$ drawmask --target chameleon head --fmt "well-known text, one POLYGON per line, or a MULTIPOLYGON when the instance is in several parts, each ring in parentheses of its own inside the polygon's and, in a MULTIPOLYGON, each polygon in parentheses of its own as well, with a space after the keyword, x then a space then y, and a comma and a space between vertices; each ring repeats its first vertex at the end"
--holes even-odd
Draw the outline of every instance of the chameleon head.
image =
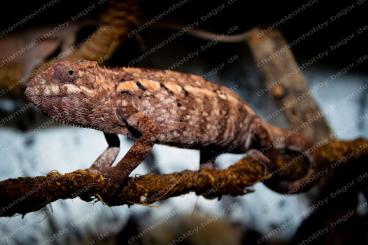
POLYGON ((108 71, 99 67, 96 62, 88 61, 58 61, 46 69, 41 71, 31 78, 27 85, 25 93, 28 99, 39 107, 40 109, 53 118, 59 121, 73 123, 82 126, 94 127, 93 122, 100 120, 105 112, 98 110, 98 107, 110 108, 105 104, 111 102, 111 95, 114 89, 114 84, 103 73, 108 71))

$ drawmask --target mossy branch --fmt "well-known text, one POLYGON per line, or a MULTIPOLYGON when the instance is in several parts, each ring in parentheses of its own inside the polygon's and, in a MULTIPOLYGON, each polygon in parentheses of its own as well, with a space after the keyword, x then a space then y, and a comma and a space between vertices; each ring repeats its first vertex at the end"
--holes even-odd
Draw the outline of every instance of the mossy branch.
MULTIPOLYGON (((151 174, 135 177, 130 177, 119 193, 112 198, 104 198, 107 181, 101 173, 95 170, 78 170, 70 173, 62 174, 55 171, 51 172, 46 176, 32 177, 24 177, 0 181, 0 216, 11 216, 17 213, 24 214, 38 210, 48 204, 59 199, 68 199, 79 197, 85 201, 100 200, 111 206, 127 204, 149 204, 172 197, 194 192, 207 198, 219 198, 223 195, 242 195, 248 192, 247 187, 266 179, 271 174, 265 164, 249 156, 224 169, 202 169, 198 171, 184 171, 176 173, 161 175, 151 174)), ((318 173, 327 173, 340 166, 352 163, 357 159, 368 156, 368 140, 359 139, 352 141, 335 141, 316 148, 312 150, 320 166, 320 172, 316 172, 316 176, 306 184, 316 183, 322 175, 318 173)), ((279 158, 280 162, 287 162, 291 163, 280 167, 288 171, 282 171, 284 177, 295 178, 306 169, 299 160, 290 162, 290 156, 280 153, 279 158)))

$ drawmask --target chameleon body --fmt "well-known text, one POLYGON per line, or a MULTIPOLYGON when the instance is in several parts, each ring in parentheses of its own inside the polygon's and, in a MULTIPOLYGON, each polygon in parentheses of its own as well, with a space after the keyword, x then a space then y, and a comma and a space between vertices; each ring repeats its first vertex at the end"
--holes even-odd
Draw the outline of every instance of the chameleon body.
MULTIPOLYGON (((313 160, 306 152, 310 144, 301 136, 273 126, 261 120, 253 110, 235 93, 229 89, 206 80, 200 76, 165 70, 159 70, 139 68, 131 68, 109 69, 98 66, 96 62, 86 61, 59 61, 47 69, 36 74, 29 82, 26 91, 26 96, 43 111, 56 120, 78 126, 94 128, 105 132, 109 147, 96 161, 93 167, 105 172, 115 186, 122 184, 129 174, 135 168, 143 161, 155 143, 200 150, 200 163, 207 167, 220 153, 245 153, 252 149, 256 149, 261 151, 249 151, 254 155, 261 158, 265 156, 272 161, 275 149, 288 149, 304 153, 313 165, 313 160), (119 142, 116 134, 121 134, 138 139, 124 157, 115 167, 111 166, 118 152, 119 142)), ((283 192, 289 192, 298 182, 284 182, 278 184, 274 189, 283 192)), ((309 177, 311 173, 307 172, 305 178, 309 177)))

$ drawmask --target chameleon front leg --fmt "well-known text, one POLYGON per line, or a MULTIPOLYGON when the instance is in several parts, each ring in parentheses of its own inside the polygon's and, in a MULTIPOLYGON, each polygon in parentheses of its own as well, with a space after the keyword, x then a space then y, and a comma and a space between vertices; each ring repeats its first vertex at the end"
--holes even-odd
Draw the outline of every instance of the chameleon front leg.
POLYGON ((117 111, 119 118, 124 121, 135 134, 139 134, 138 139, 133 145, 122 159, 114 166, 109 169, 107 175, 109 178, 111 186, 117 191, 126 180, 131 172, 148 156, 156 140, 158 133, 158 127, 154 121, 143 113, 138 111, 132 106, 127 106, 117 111))
POLYGON ((112 166, 113 163, 117 157, 120 149, 120 142, 119 137, 115 134, 104 133, 104 135, 108 145, 107 149, 99 156, 91 166, 90 168, 92 169, 96 169, 102 172, 107 171, 108 168, 112 166))

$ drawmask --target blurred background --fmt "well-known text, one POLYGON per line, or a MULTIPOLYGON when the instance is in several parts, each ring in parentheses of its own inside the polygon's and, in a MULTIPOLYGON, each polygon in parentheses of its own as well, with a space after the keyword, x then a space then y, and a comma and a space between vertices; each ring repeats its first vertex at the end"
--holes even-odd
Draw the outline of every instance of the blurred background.
MULTIPOLYGON (((226 244, 288 244, 301 223, 310 213, 310 200, 314 193, 287 196, 276 193, 257 183, 254 193, 237 197, 224 196, 219 200, 207 200, 192 193, 148 206, 114 207, 104 206, 101 202, 89 203, 77 199, 57 201, 37 212, 0 219, 0 244, 226 244)), ((368 84, 367 61, 357 63, 358 59, 367 54, 367 42, 368 24, 366 20, 367 1, 340 1, 331 3, 325 0, 303 1, 247 1, 237 0, 223 8, 218 8, 228 1, 144 1, 139 2, 145 19, 149 21, 175 4, 181 2, 179 7, 165 15, 159 22, 187 25, 200 20, 196 28, 216 33, 227 33, 235 27, 233 34, 241 33, 257 26, 273 26, 279 29, 289 43, 293 43, 291 49, 298 64, 306 64, 323 51, 329 50, 328 54, 305 68, 303 72, 310 85, 312 93, 337 138, 350 139, 368 136, 368 94, 366 90, 368 84), (304 4, 308 6, 290 19, 281 20, 304 4), (294 41, 315 28, 313 34, 305 37, 301 42, 294 41), (207 15, 214 9, 218 9, 216 15, 207 15), (327 86, 319 87, 321 81, 327 81, 327 86), (327 20, 329 25, 319 25, 327 20)), ((97 5, 97 1, 46 1, 37 0, 30 2, 8 1, 2 3, 0 19, 0 82, 2 86, 0 101, 0 176, 1 180, 15 177, 44 175, 53 170, 64 173, 89 166, 106 147, 102 132, 89 129, 67 127, 51 121, 24 98, 21 86, 10 86, 17 83, 19 77, 24 77, 36 66, 58 55, 66 47, 80 43, 93 33, 98 25, 98 14, 106 8, 105 2, 97 5), (52 33, 54 40, 34 44, 32 41, 55 26, 68 20, 92 5, 96 7, 71 24, 52 33)), ((259 72, 246 42, 230 43, 214 43, 185 34, 157 49, 157 46, 179 31, 154 24, 142 29, 122 42, 105 64, 112 67, 127 65, 177 70, 205 76, 208 79, 228 86, 239 94, 264 118, 278 108, 269 93, 260 93, 265 87, 263 75, 259 72)), ((197 151, 156 145, 152 154, 133 174, 143 174, 150 172, 168 173, 188 169, 198 169, 199 155, 197 151)), ((224 154, 216 160, 219 167, 227 167, 244 155, 224 154)), ((281 114, 271 119, 273 123, 283 127, 289 127, 281 114)), ((122 144, 121 158, 133 143, 121 136, 122 144)), ((361 209, 361 213, 366 214, 366 209, 361 209)))

